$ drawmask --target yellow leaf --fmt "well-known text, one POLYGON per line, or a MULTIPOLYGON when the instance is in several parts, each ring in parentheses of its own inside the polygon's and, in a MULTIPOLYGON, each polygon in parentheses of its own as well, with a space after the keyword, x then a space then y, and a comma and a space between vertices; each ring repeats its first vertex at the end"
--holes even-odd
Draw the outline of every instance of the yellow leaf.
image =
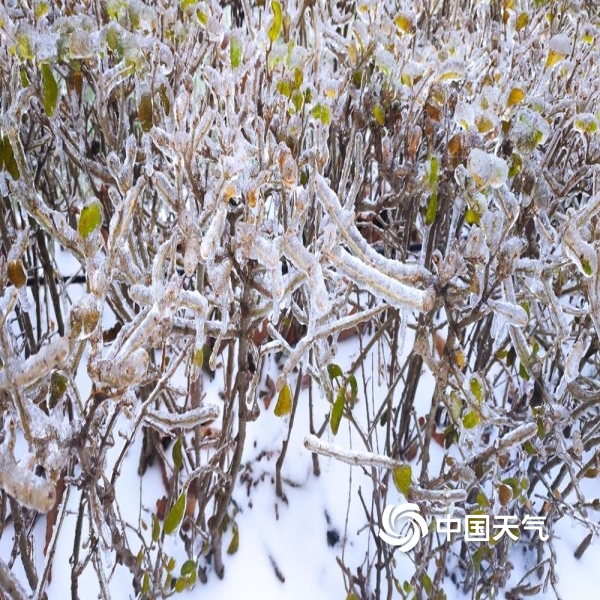
POLYGON ((272 0, 271 5, 274 14, 274 18, 272 23, 268 31, 268 36, 272 44, 278 37, 281 31, 282 27, 282 13, 281 4, 276 0, 272 0))
POLYGON ((554 66, 558 63, 563 59, 565 55, 554 50, 550 49, 548 53, 548 56, 545 64, 545 68, 549 68, 554 66))
POLYGON ((277 402, 274 411, 275 416, 281 417, 290 414, 292 410, 292 397, 290 385, 286 384, 279 393, 277 402))
POLYGON ((408 496, 409 491, 412 481, 412 470, 410 465, 403 465, 398 467, 393 470, 393 480, 394 484, 398 491, 406 497, 408 496))
POLYGON ((517 16, 516 21, 516 27, 517 31, 520 31, 526 27, 529 21, 529 17, 527 13, 526 12, 522 12, 517 16))
POLYGON ((94 200, 82 209, 79 220, 78 227, 78 231, 82 238, 86 238, 102 224, 102 209, 100 203, 96 200, 94 200))
POLYGON ((513 88, 510 93, 507 100, 507 106, 510 107, 515 105, 519 103, 524 99, 525 95, 523 91, 519 88, 513 88))

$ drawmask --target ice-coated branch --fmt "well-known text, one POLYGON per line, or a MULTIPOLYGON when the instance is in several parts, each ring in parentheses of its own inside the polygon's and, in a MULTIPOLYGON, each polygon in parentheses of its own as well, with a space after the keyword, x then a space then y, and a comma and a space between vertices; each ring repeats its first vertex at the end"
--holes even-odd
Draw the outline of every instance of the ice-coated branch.
POLYGON ((0 390, 20 388, 24 388, 44 378, 57 366, 63 364, 67 357, 69 352, 69 342, 67 337, 56 338, 48 344, 40 349, 37 354, 30 356, 24 363, 19 359, 14 359, 10 361, 0 373, 0 390))
POLYGON ((188 410, 183 413, 176 413, 164 410, 148 410, 144 416, 145 422, 166 434, 172 433, 174 429, 191 429, 208 421, 211 421, 218 418, 220 413, 218 406, 211 404, 207 404, 196 408, 188 410))
POLYGON ((283 237, 281 246, 284 254, 293 265, 305 274, 309 282, 309 290, 312 300, 312 304, 317 316, 321 316, 329 310, 329 295, 326 288, 320 264, 316 256, 307 249, 299 238, 292 233, 286 233, 283 237))
MULTIPOLYGON (((349 450, 323 441, 314 435, 307 435, 304 440, 304 447, 311 452, 330 457, 353 466, 384 468, 391 470, 405 466, 403 462, 392 459, 386 456, 364 451, 349 450)), ((411 483, 407 499, 418 501, 445 502, 464 502, 467 497, 467 490, 461 489, 429 489, 411 483)))
POLYGON ((54 505, 56 501, 56 491, 54 485, 45 479, 37 476, 27 468, 18 464, 13 456, 11 441, 6 441, 0 447, 0 488, 10 495, 22 505, 36 510, 40 512, 48 512, 54 505))
POLYGON ((353 222, 353 214, 348 211, 343 210, 338 198, 334 191, 330 188, 326 181, 321 175, 316 174, 316 186, 317 196, 329 217, 337 226, 339 233, 354 255, 361 258, 364 262, 369 264, 377 270, 399 281, 414 283, 421 282, 429 286, 433 280, 431 273, 426 269, 417 265, 408 265, 395 260, 389 259, 377 253, 367 242, 353 222))
POLYGON ((423 312, 428 312, 434 307, 436 294, 432 287, 422 290, 411 287, 389 276, 384 272, 371 265, 364 262, 352 255, 340 246, 335 246, 325 256, 346 276, 353 281, 362 289, 366 289, 374 295, 385 300, 394 306, 401 308, 408 307, 423 312))
POLYGON ((94 373, 99 381, 108 385, 119 388, 136 385, 142 382, 146 375, 149 363, 149 356, 147 352, 144 348, 139 348, 122 358, 118 358, 99 360, 95 363, 90 364, 92 372, 94 373))
POLYGON ((387 456, 375 454, 370 452, 349 450, 336 445, 325 442, 314 435, 309 435, 304 438, 304 445, 307 450, 318 454, 330 457, 353 466, 375 467, 389 469, 393 469, 404 466, 405 463, 393 459, 387 456))
POLYGON ((0 557, 0 588, 6 592, 13 600, 26 600, 30 597, 24 589, 19 581, 8 567, 4 561, 0 557))

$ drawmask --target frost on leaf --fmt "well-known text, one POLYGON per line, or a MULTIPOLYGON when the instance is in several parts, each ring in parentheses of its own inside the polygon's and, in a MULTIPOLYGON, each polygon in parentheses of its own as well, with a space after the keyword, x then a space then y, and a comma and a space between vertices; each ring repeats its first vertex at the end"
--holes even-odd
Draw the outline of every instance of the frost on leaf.
POLYGON ((489 186, 493 188, 498 188, 506 182, 508 175, 508 165, 503 159, 492 154, 488 154, 477 148, 473 148, 469 154, 468 167, 470 173, 478 186, 483 187, 489 186))

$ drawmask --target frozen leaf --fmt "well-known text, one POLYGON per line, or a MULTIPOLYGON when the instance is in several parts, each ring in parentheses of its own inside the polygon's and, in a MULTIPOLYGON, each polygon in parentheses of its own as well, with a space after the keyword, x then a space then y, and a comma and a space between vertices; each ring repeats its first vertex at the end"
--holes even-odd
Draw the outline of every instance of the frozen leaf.
POLYGON ((527 25, 529 21, 529 17, 528 13, 524 12, 522 12, 517 16, 516 21, 516 27, 517 31, 520 31, 524 29, 527 25))
POLYGON ((393 20, 400 32, 404 34, 411 33, 414 29, 413 16, 408 13, 401 13, 393 20))
POLYGON ((480 377, 477 375, 473 375, 471 378, 469 383, 471 392, 476 399, 480 404, 483 402, 484 397, 483 384, 480 377))
POLYGON ((151 94, 148 92, 143 92, 140 97, 138 109, 138 113, 142 130, 145 132, 149 132, 153 124, 153 102, 151 94))
POLYGON ((468 168, 473 178, 478 186, 483 187, 490 186, 494 188, 498 188, 506 182, 508 175, 508 165, 502 158, 488 154, 477 148, 473 148, 470 153, 468 161, 468 168))
POLYGON ((327 367, 328 374, 330 379, 332 381, 337 378, 342 378, 343 376, 343 372, 341 368, 338 364, 334 363, 330 363, 327 367))
POLYGON ((17 259, 8 261, 7 268, 7 277, 10 283, 16 287, 21 288, 25 286, 27 282, 27 275, 22 259, 17 259))
POLYGON ((239 530, 238 526, 234 523, 232 527, 233 531, 233 535, 229 545, 227 549, 227 554, 231 555, 235 554, 238 550, 239 546, 239 530))
POLYGON ((574 120, 574 129, 579 132, 583 134, 592 134, 597 132, 598 128, 599 122, 595 115, 591 113, 579 113, 574 120))
POLYGON ((177 472, 182 468, 183 464, 183 458, 181 438, 178 438, 173 446, 172 455, 174 468, 177 472))
POLYGON ((271 25, 268 31, 268 36, 271 43, 274 43, 279 36, 282 28, 282 10, 280 2, 277 0, 272 0, 271 5, 273 12, 274 17, 271 25))
POLYGON ((525 327, 528 322, 527 312, 520 306, 509 302, 493 300, 491 298, 488 302, 489 307, 495 312, 503 317, 510 324, 517 327, 525 327))
POLYGON ((470 225, 479 225, 481 218, 480 214, 475 210, 470 208, 465 212, 465 222, 470 225))
POLYGON ((509 94, 507 101, 507 106, 510 107, 520 103, 524 99, 525 95, 523 91, 519 88, 513 88, 509 94))
POLYGON ((434 223, 437 212, 438 205, 438 201, 437 192, 435 192, 430 195, 427 206, 425 217, 425 223, 428 227, 434 223))
POLYGON ((328 106, 321 104, 317 104, 311 109, 310 113, 314 118, 321 121, 325 125, 329 125, 331 121, 331 112, 328 106))
POLYGON ((331 430, 333 435, 337 435, 343 414, 345 403, 345 389, 340 389, 337 395, 331 411, 330 422, 331 430))
POLYGON ((348 383, 350 387, 351 393, 351 397, 352 405, 353 405, 357 397, 358 393, 358 386, 356 378, 353 373, 348 376, 348 383))
POLYGON ((99 228, 102 222, 102 208, 100 203, 98 200, 94 199, 83 208, 80 215, 78 225, 78 231, 82 238, 85 239, 89 237, 93 232, 99 228))
POLYGON ((474 126, 475 120, 475 112, 472 105, 468 103, 461 101, 456 104, 454 115, 454 121, 461 127, 466 130, 467 130, 474 126))
POLYGON ((376 121, 379 126, 383 127, 385 123, 385 112, 381 104, 375 104, 373 107, 373 115, 376 121))
POLYGON ((178 530, 182 522, 185 511, 187 495, 186 491, 184 489, 179 497, 167 515, 166 515, 163 528, 166 535, 170 535, 178 530))
POLYGON ((154 542, 158 541, 158 540, 160 536, 160 524, 156 516, 153 513, 152 518, 152 539, 154 542))
POLYGON ((567 35, 561 33, 553 36, 550 40, 548 46, 548 53, 545 65, 546 68, 551 68, 557 64, 567 56, 571 54, 572 48, 571 41, 567 35))
POLYGON ((3 165, 12 178, 12 179, 16 181, 20 179, 20 173, 17 162, 15 158, 12 146, 8 137, 0 137, 0 171, 3 165))
POLYGON ((580 365, 581 361, 588 350, 591 343, 591 337, 585 330, 579 337, 566 357, 564 376, 566 382, 569 383, 575 380, 580 374, 580 365))
POLYGON ((471 429, 478 425, 480 421, 479 415, 475 410, 470 411, 463 417, 462 422, 465 429, 471 429))
POLYGON ((187 576, 192 574, 196 569, 196 564, 194 560, 188 559, 182 566, 180 570, 181 575, 183 576, 187 576))
POLYGON ((241 65, 243 50, 243 45, 241 40, 237 35, 233 35, 230 39, 230 46, 229 48, 231 65, 233 69, 237 69, 241 65))
POLYGON ((42 94, 44 110, 47 116, 50 117, 53 115, 57 105, 58 97, 58 86, 51 68, 48 64, 44 63, 41 67, 42 81, 42 94))
POLYGON ((285 416, 291 413, 292 409, 292 395, 290 385, 286 383, 279 393, 278 398, 274 411, 275 416, 280 417, 285 416))
POLYGON ((499 484, 497 488, 498 495, 501 506, 506 506, 511 501, 513 496, 513 492, 511 488, 504 484, 499 484))
POLYGON ((410 465, 403 465, 393 469, 392 475, 394 484, 397 490, 404 495, 405 498, 407 498, 409 493, 412 482, 412 469, 410 465))

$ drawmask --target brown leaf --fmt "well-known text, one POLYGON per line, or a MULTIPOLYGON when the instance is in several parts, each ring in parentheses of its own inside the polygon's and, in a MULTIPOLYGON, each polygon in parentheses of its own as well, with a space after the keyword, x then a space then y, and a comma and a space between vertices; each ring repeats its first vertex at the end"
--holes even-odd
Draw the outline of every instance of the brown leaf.
MULTIPOLYGON (((54 527, 56 523, 58 512, 63 496, 65 488, 64 476, 64 472, 62 473, 56 484, 56 501, 54 506, 46 515, 46 529, 45 538, 44 555, 48 555, 47 554, 52 537, 54 527)), ((52 579, 52 566, 51 564, 48 573, 48 583, 51 583, 52 579)))
POLYGON ((156 501, 156 505, 157 511, 156 515, 159 520, 162 521, 164 520, 167 508, 168 502, 166 497, 162 497, 156 501))

